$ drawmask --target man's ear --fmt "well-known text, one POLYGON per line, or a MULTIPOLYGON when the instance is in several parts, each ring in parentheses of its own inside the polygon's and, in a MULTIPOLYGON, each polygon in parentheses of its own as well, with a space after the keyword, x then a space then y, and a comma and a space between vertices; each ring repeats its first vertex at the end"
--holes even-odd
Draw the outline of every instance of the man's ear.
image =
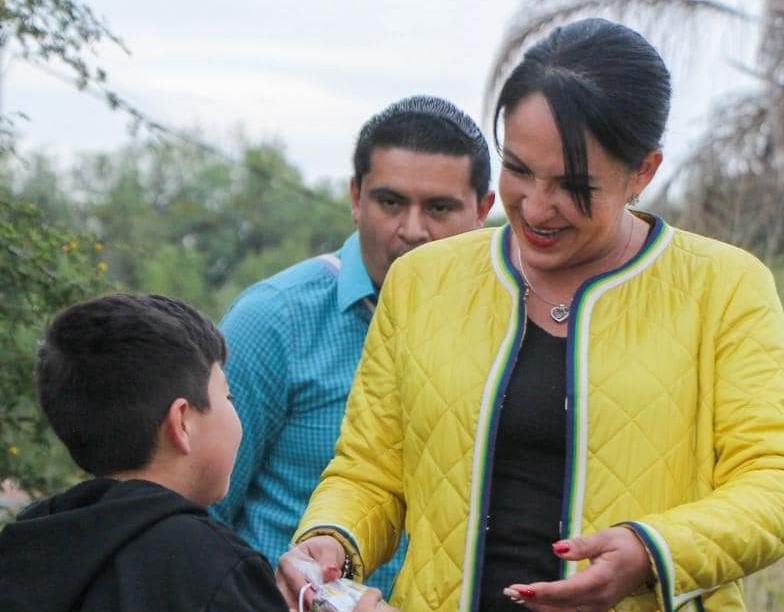
POLYGON ((164 420, 164 430, 168 440, 174 448, 183 454, 188 455, 191 451, 190 436, 192 432, 192 424, 190 420, 191 407, 189 401, 183 398, 177 398, 172 403, 164 420))
POLYGON ((358 226, 361 209, 360 201, 361 191, 361 186, 356 177, 353 177, 350 182, 350 191, 352 219, 355 226, 358 226))
POLYGON ((490 190, 481 200, 478 204, 477 229, 483 227, 487 217, 494 204, 496 195, 494 191, 490 190))

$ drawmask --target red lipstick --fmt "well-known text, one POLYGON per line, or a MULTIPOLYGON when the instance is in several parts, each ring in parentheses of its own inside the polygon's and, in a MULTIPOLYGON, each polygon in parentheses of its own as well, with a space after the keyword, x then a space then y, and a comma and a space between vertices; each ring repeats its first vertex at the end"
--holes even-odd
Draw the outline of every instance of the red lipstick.
POLYGON ((526 240, 535 247, 542 248, 549 248, 555 245, 559 240, 561 233, 560 231, 549 235, 543 235, 533 231, 529 226, 525 225, 523 227, 523 233, 526 240))

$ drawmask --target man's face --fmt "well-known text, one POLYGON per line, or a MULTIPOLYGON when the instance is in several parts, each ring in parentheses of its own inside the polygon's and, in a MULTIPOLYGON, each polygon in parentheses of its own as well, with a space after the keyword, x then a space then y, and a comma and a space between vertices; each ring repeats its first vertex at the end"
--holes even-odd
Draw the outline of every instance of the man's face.
POLYGON ((482 227, 494 200, 494 194, 490 191, 480 202, 470 182, 470 157, 416 152, 400 148, 375 148, 371 154, 369 171, 362 177, 361 188, 354 179, 351 183, 352 217, 358 229, 363 260, 374 283, 380 287, 392 262, 398 257, 424 243, 482 227))

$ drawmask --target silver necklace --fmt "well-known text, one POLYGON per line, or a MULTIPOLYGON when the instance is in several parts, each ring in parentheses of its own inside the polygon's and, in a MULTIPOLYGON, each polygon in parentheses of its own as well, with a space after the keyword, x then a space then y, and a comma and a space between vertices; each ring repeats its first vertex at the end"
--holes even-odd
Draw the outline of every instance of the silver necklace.
POLYGON ((527 297, 527 291, 529 290, 536 295, 546 303, 551 306, 550 313, 551 318, 557 323, 561 324, 567 321, 570 311, 571 299, 569 303, 561 302, 552 302, 540 294, 534 287, 528 278, 522 265, 521 250, 518 243, 517 248, 517 256, 518 264, 521 274, 526 285, 526 293, 525 297, 527 297))
MULTIPOLYGON (((536 290, 528 278, 526 274, 522 263, 521 252, 519 241, 517 241, 517 256, 518 264, 521 274, 526 285, 526 292, 523 298, 527 297, 529 289, 543 301, 547 304, 551 306, 550 313, 551 318, 558 324, 562 324, 566 322, 570 314, 571 300, 567 303, 563 302, 552 302, 545 297, 536 290)), ((625 255, 630 245, 634 230, 633 221, 629 233, 629 237, 624 249, 619 257, 617 261, 621 261, 625 255)))

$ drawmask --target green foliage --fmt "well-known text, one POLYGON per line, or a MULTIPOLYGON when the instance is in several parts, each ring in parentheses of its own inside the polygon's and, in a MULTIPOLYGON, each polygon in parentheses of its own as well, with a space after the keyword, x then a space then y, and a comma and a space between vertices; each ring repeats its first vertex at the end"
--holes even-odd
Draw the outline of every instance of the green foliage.
POLYGON ((203 255, 195 249, 166 244, 160 247, 153 258, 142 260, 140 267, 140 285, 146 292, 175 295, 192 304, 206 304, 211 302, 203 272, 207 266, 203 255))
MULTIPOLYGON (((51 210, 51 214, 70 218, 73 225, 93 228, 107 245, 108 274, 124 288, 139 291, 157 291, 181 297, 217 318, 242 288, 298 260, 339 247, 352 228, 347 197, 335 195, 329 187, 307 188, 298 173, 286 160, 279 146, 242 144, 238 163, 221 158, 197 143, 150 142, 129 147, 113 155, 84 156, 70 172, 73 181, 71 201, 55 204, 70 212, 51 210)), ((37 185, 52 168, 42 162, 29 168, 24 185, 37 185)), ((49 183, 60 186, 64 178, 49 183)))
POLYGON ((25 489, 34 494, 62 487, 76 471, 65 450, 52 436, 40 411, 36 409, 33 376, 36 346, 46 320, 60 308, 98 292, 106 286, 105 264, 101 259, 102 245, 87 237, 49 222, 41 209, 33 204, 5 199, 0 204, 0 479, 13 478, 25 489))

